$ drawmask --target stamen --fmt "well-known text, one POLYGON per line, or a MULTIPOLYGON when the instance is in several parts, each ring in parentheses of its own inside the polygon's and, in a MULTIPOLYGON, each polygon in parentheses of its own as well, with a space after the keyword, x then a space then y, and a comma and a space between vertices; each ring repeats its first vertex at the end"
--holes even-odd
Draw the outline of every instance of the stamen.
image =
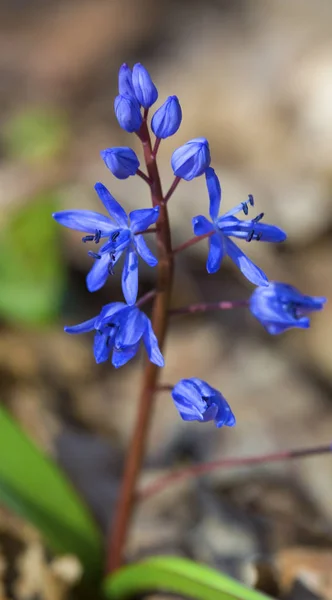
POLYGON ((115 273, 113 267, 113 259, 111 254, 111 260, 109 264, 108 265, 108 272, 110 275, 114 275, 115 273))
POLYGON ((88 251, 88 255, 92 257, 92 258, 99 259, 97 260, 101 259, 101 255, 100 255, 97 253, 90 251, 88 251))
POLYGON ((254 198, 252 194, 249 194, 248 197, 248 201, 252 207, 253 205, 254 207, 254 198))
POLYGON ((98 244, 101 238, 101 230, 97 230, 96 228, 96 231, 93 240, 94 238, 95 243, 98 244))
POLYGON ((247 242, 251 242, 255 234, 254 229, 252 231, 251 229, 251 233, 250 231, 246 239, 247 242))
POLYGON ((118 231, 116 232, 114 232, 111 236, 111 241, 114 242, 115 242, 118 237, 120 234, 120 232, 118 231))
POLYGON ((242 202, 242 208, 245 215, 248 215, 249 210, 248 209, 247 202, 242 202))
POLYGON ((84 243, 92 241, 94 241, 95 237, 95 235, 87 235, 83 237, 82 238, 82 242, 84 243))
POLYGON ((256 237, 256 241, 260 241, 262 237, 263 233, 262 235, 262 232, 261 232, 257 234, 256 237))
POLYGON ((258 223, 264 216, 264 212, 262 212, 253 219, 253 222, 258 223))

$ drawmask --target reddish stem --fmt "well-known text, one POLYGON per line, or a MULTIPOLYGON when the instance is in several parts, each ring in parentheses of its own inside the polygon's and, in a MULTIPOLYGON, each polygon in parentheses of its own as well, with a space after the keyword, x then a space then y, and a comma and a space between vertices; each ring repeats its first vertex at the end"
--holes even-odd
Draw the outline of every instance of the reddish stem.
POLYGON ((332 452, 332 444, 328 444, 311 448, 306 448, 296 449, 250 457, 238 458, 233 458, 218 460, 191 466, 185 468, 166 475, 161 477, 141 490, 139 494, 139 499, 143 500, 156 494, 169 487, 177 482, 190 478, 199 476, 222 468, 226 469, 265 464, 270 463, 303 458, 320 455, 332 452))
MULTIPOLYGON (((132 513, 134 507, 136 486, 144 455, 147 435, 152 414, 153 404, 159 372, 159 368, 148 360, 145 366, 141 391, 138 403, 138 410, 137 421, 134 427, 126 461, 122 484, 114 517, 113 528, 108 549, 107 564, 107 571, 113 571, 119 568, 123 561, 124 547, 132 513)), ((152 325, 162 352, 166 334, 171 291, 173 279, 173 262, 170 229, 167 208, 164 203, 157 164, 152 154, 151 141, 146 121, 147 111, 145 111, 143 122, 138 135, 142 142, 148 175, 151 182, 151 194, 153 207, 160 206, 160 211, 157 226, 158 263, 157 272, 157 283, 152 313, 152 325)))
POLYGON ((143 230, 136 232, 135 231, 135 235, 138 235, 152 233, 156 233, 157 231, 157 227, 152 227, 154 228, 148 228, 150 229, 143 230))
POLYGON ((179 177, 175 177, 175 178, 164 199, 164 201, 166 204, 174 192, 181 180, 181 178, 179 177))
POLYGON ((143 306, 145 304, 151 299, 155 297, 156 293, 156 291, 155 289, 150 291, 145 294, 136 302, 136 306, 139 308, 143 306))
POLYGON ((161 138, 156 138, 152 153, 154 158, 156 158, 157 153, 161 142, 161 138))
POLYGON ((172 251, 173 256, 178 253, 194 245, 202 240, 207 238, 211 236, 211 235, 216 232, 213 230, 212 231, 205 234, 203 234, 199 236, 195 236, 177 247, 172 251))
POLYGON ((137 169, 136 174, 140 177, 150 186, 151 186, 151 182, 152 183, 148 176, 142 171, 139 169, 137 169))
POLYGON ((171 309, 168 314, 171 316, 186 314, 193 314, 197 312, 204 312, 218 310, 230 310, 236 308, 244 307, 248 307, 250 301, 246 300, 240 301, 224 301, 213 303, 199 303, 186 306, 175 309, 171 309))

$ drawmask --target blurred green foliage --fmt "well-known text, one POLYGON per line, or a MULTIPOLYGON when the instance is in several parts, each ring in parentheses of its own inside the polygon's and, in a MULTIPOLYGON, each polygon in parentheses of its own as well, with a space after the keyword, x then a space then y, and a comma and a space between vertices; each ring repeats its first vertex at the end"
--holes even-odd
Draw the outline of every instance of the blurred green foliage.
POLYGON ((0 237, 0 280, 1 284, 0 305, 0 315, 7 320, 18 322, 29 325, 39 325, 48 324, 57 318, 59 312, 65 284, 65 267, 61 258, 60 229, 53 220, 51 214, 56 209, 58 201, 57 192, 50 191, 42 194, 12 215, 0 237))

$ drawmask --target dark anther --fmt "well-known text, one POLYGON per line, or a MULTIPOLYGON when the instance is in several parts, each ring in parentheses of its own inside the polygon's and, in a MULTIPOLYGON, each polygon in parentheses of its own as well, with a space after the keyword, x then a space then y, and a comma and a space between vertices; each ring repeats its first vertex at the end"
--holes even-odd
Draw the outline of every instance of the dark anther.
POLYGON ((94 235, 87 235, 83 237, 82 238, 82 242, 86 243, 87 242, 94 241, 95 237, 94 235))
POLYGON ((243 211, 245 215, 248 215, 248 207, 246 202, 243 202, 242 205, 243 211))
POLYGON ((264 217, 264 213, 262 212, 253 219, 253 222, 257 223, 258 222, 264 217))
POLYGON ((94 236, 93 241, 95 241, 96 244, 99 243, 99 242, 101 238, 101 230, 97 230, 97 228, 94 236))
POLYGON ((90 251, 88 251, 88 255, 92 257, 92 258, 99 259, 97 260, 101 259, 101 255, 100 255, 97 253, 90 251))
POLYGON ((260 233, 262 232, 258 233, 256 237, 256 241, 260 241, 262 237, 262 233, 260 233))
POLYGON ((253 229, 248 235, 246 239, 247 242, 251 242, 255 234, 255 233, 253 229))
POLYGON ((252 194, 249 194, 248 197, 248 201, 252 207, 253 205, 254 207, 254 198, 252 194))
POLYGON ((111 259, 111 261, 108 265, 108 272, 110 275, 114 275, 113 265, 113 261, 111 259))
POLYGON ((120 234, 120 232, 118 231, 116 232, 114 232, 111 236, 111 241, 114 242, 115 242, 118 237, 120 234))

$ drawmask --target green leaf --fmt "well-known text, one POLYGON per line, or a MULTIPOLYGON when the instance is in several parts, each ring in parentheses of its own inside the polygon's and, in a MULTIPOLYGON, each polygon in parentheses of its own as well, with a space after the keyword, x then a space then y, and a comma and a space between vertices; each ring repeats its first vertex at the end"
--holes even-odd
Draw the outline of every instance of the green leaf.
POLYGON ((105 583, 105 593, 109 600, 124 600, 133 598, 138 594, 145 594, 157 591, 181 595, 196 600, 268 600, 268 596, 247 587, 223 573, 218 572, 208 567, 183 558, 168 556, 161 556, 154 558, 150 558, 138 563, 123 568, 108 577, 105 583))
POLYGON ((10 157, 16 159, 22 159, 27 162, 37 164, 47 159, 53 159, 64 150, 69 134, 67 121, 64 115, 58 111, 47 108, 41 107, 37 109, 30 108, 12 116, 6 124, 4 131, 5 149, 10 157))
POLYGON ((59 240, 60 233, 59 228, 52 218, 51 214, 57 207, 58 199, 55 192, 50 191, 40 195, 11 217, 0 237, 0 277, 1 283, 0 306, 0 313, 6 320, 32 325, 41 325, 53 322, 58 317, 65 284, 65 274, 64 267, 61 257, 61 248, 59 240))
POLYGON ((76 555, 83 565, 86 577, 91 579, 100 573, 101 565, 101 541, 99 533, 87 509, 58 467, 50 460, 36 447, 2 407, 0 409, 0 502, 16 513, 35 525, 42 534, 46 542, 55 553, 71 553, 76 555))

